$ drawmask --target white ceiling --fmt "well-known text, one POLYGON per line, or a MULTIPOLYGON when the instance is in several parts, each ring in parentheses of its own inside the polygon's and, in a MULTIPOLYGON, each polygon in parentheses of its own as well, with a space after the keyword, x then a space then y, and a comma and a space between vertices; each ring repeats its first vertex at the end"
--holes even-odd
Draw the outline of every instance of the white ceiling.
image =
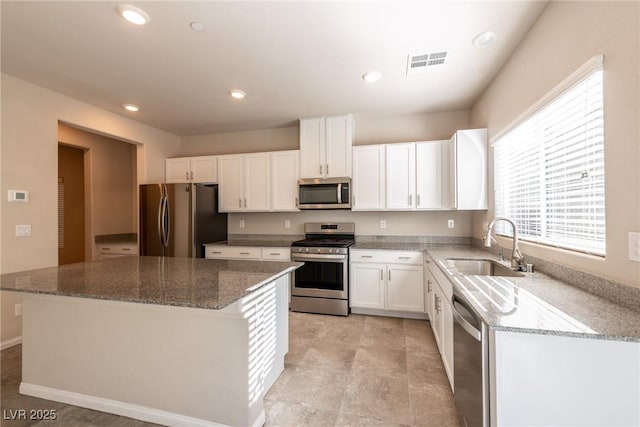
POLYGON ((301 117, 347 113, 385 115, 443 112, 469 108, 496 74, 542 10, 547 1, 481 1, 291 2, 135 1, 135 5, 145 10, 152 18, 145 27, 128 24, 115 12, 117 2, 1 1, 2 72, 3 72, 181 136, 291 126, 301 117), (448 50, 447 64, 425 74, 406 76, 407 54, 448 50), (493 45, 477 48, 471 42, 474 36, 488 29, 499 35, 493 45), (360 77, 367 70, 380 70, 383 79, 374 84, 365 84, 360 77), (242 102, 230 99, 228 92, 231 88, 240 88, 249 94, 242 102), (121 107, 125 102, 140 105, 141 111, 129 114, 121 107), (205 25, 205 31, 195 32, 188 25, 195 20, 205 25))

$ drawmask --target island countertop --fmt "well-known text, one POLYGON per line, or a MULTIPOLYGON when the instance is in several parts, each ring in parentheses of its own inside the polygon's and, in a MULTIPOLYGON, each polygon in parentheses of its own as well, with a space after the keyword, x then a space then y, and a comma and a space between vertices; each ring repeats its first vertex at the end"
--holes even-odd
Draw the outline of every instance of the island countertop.
POLYGON ((297 269, 302 263, 293 262, 235 261, 169 257, 121 257, 111 259, 4 274, 0 276, 0 290, 96 299, 208 309, 222 309, 279 277, 297 269))

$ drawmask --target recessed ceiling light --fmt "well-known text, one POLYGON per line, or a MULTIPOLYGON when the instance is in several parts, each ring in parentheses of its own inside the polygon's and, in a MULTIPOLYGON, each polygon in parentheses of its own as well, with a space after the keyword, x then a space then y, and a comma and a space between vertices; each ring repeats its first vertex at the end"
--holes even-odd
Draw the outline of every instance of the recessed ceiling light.
POLYGON ((137 7, 130 5, 126 4, 122 4, 117 6, 117 11, 124 19, 133 24, 138 25, 143 25, 150 21, 150 16, 143 10, 137 7))
POLYGON ((368 83, 373 83, 378 81, 381 77, 381 73, 377 71, 370 71, 363 74, 362 77, 363 80, 368 83))
POLYGON ((141 109, 136 105, 132 104, 124 104, 123 107, 127 110, 131 112, 137 112, 141 109))
POLYGON ((236 99, 242 99, 246 97, 246 92, 243 91, 238 89, 234 89, 229 91, 229 95, 233 98, 236 99))
POLYGON ((199 32, 204 31, 205 27, 204 24, 203 24, 199 22, 191 22, 190 24, 190 28, 194 31, 195 31, 199 32))
POLYGON ((488 31, 480 33, 474 37, 472 41, 475 46, 479 47, 486 46, 490 44, 494 41, 496 37, 496 33, 493 31, 488 31))

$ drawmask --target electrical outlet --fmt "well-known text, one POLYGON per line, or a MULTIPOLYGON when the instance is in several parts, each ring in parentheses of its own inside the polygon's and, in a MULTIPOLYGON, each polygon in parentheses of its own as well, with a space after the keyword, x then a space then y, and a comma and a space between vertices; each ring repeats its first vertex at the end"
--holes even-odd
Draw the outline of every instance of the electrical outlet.
POLYGON ((245 228, 245 220, 240 220, 239 223, 239 228, 241 228, 241 229, 245 228))
POLYGON ((453 219, 449 219, 448 222, 448 228, 454 228, 455 224, 454 225, 454 221, 453 219))
POLYGON ((382 219, 384 220, 380 220, 379 228, 382 229, 386 229, 387 223, 386 225, 386 220, 382 219))
POLYGON ((630 260, 640 262, 640 233, 636 232, 628 232, 628 255, 630 260))
POLYGON ((284 227, 286 228, 290 228, 291 226, 291 221, 289 220, 285 220, 284 223, 284 227))
POLYGON ((18 303, 16 304, 15 305, 15 309, 14 307, 15 313, 15 317, 23 316, 22 315, 22 303, 18 303))

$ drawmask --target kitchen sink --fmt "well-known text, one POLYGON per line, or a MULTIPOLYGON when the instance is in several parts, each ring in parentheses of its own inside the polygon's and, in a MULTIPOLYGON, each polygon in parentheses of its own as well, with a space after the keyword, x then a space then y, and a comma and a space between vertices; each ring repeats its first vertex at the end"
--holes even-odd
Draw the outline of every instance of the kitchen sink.
POLYGON ((445 260, 448 267, 455 269, 458 273, 467 275, 490 276, 498 276, 523 277, 524 275, 505 266, 495 261, 486 259, 466 259, 450 258, 445 260))

